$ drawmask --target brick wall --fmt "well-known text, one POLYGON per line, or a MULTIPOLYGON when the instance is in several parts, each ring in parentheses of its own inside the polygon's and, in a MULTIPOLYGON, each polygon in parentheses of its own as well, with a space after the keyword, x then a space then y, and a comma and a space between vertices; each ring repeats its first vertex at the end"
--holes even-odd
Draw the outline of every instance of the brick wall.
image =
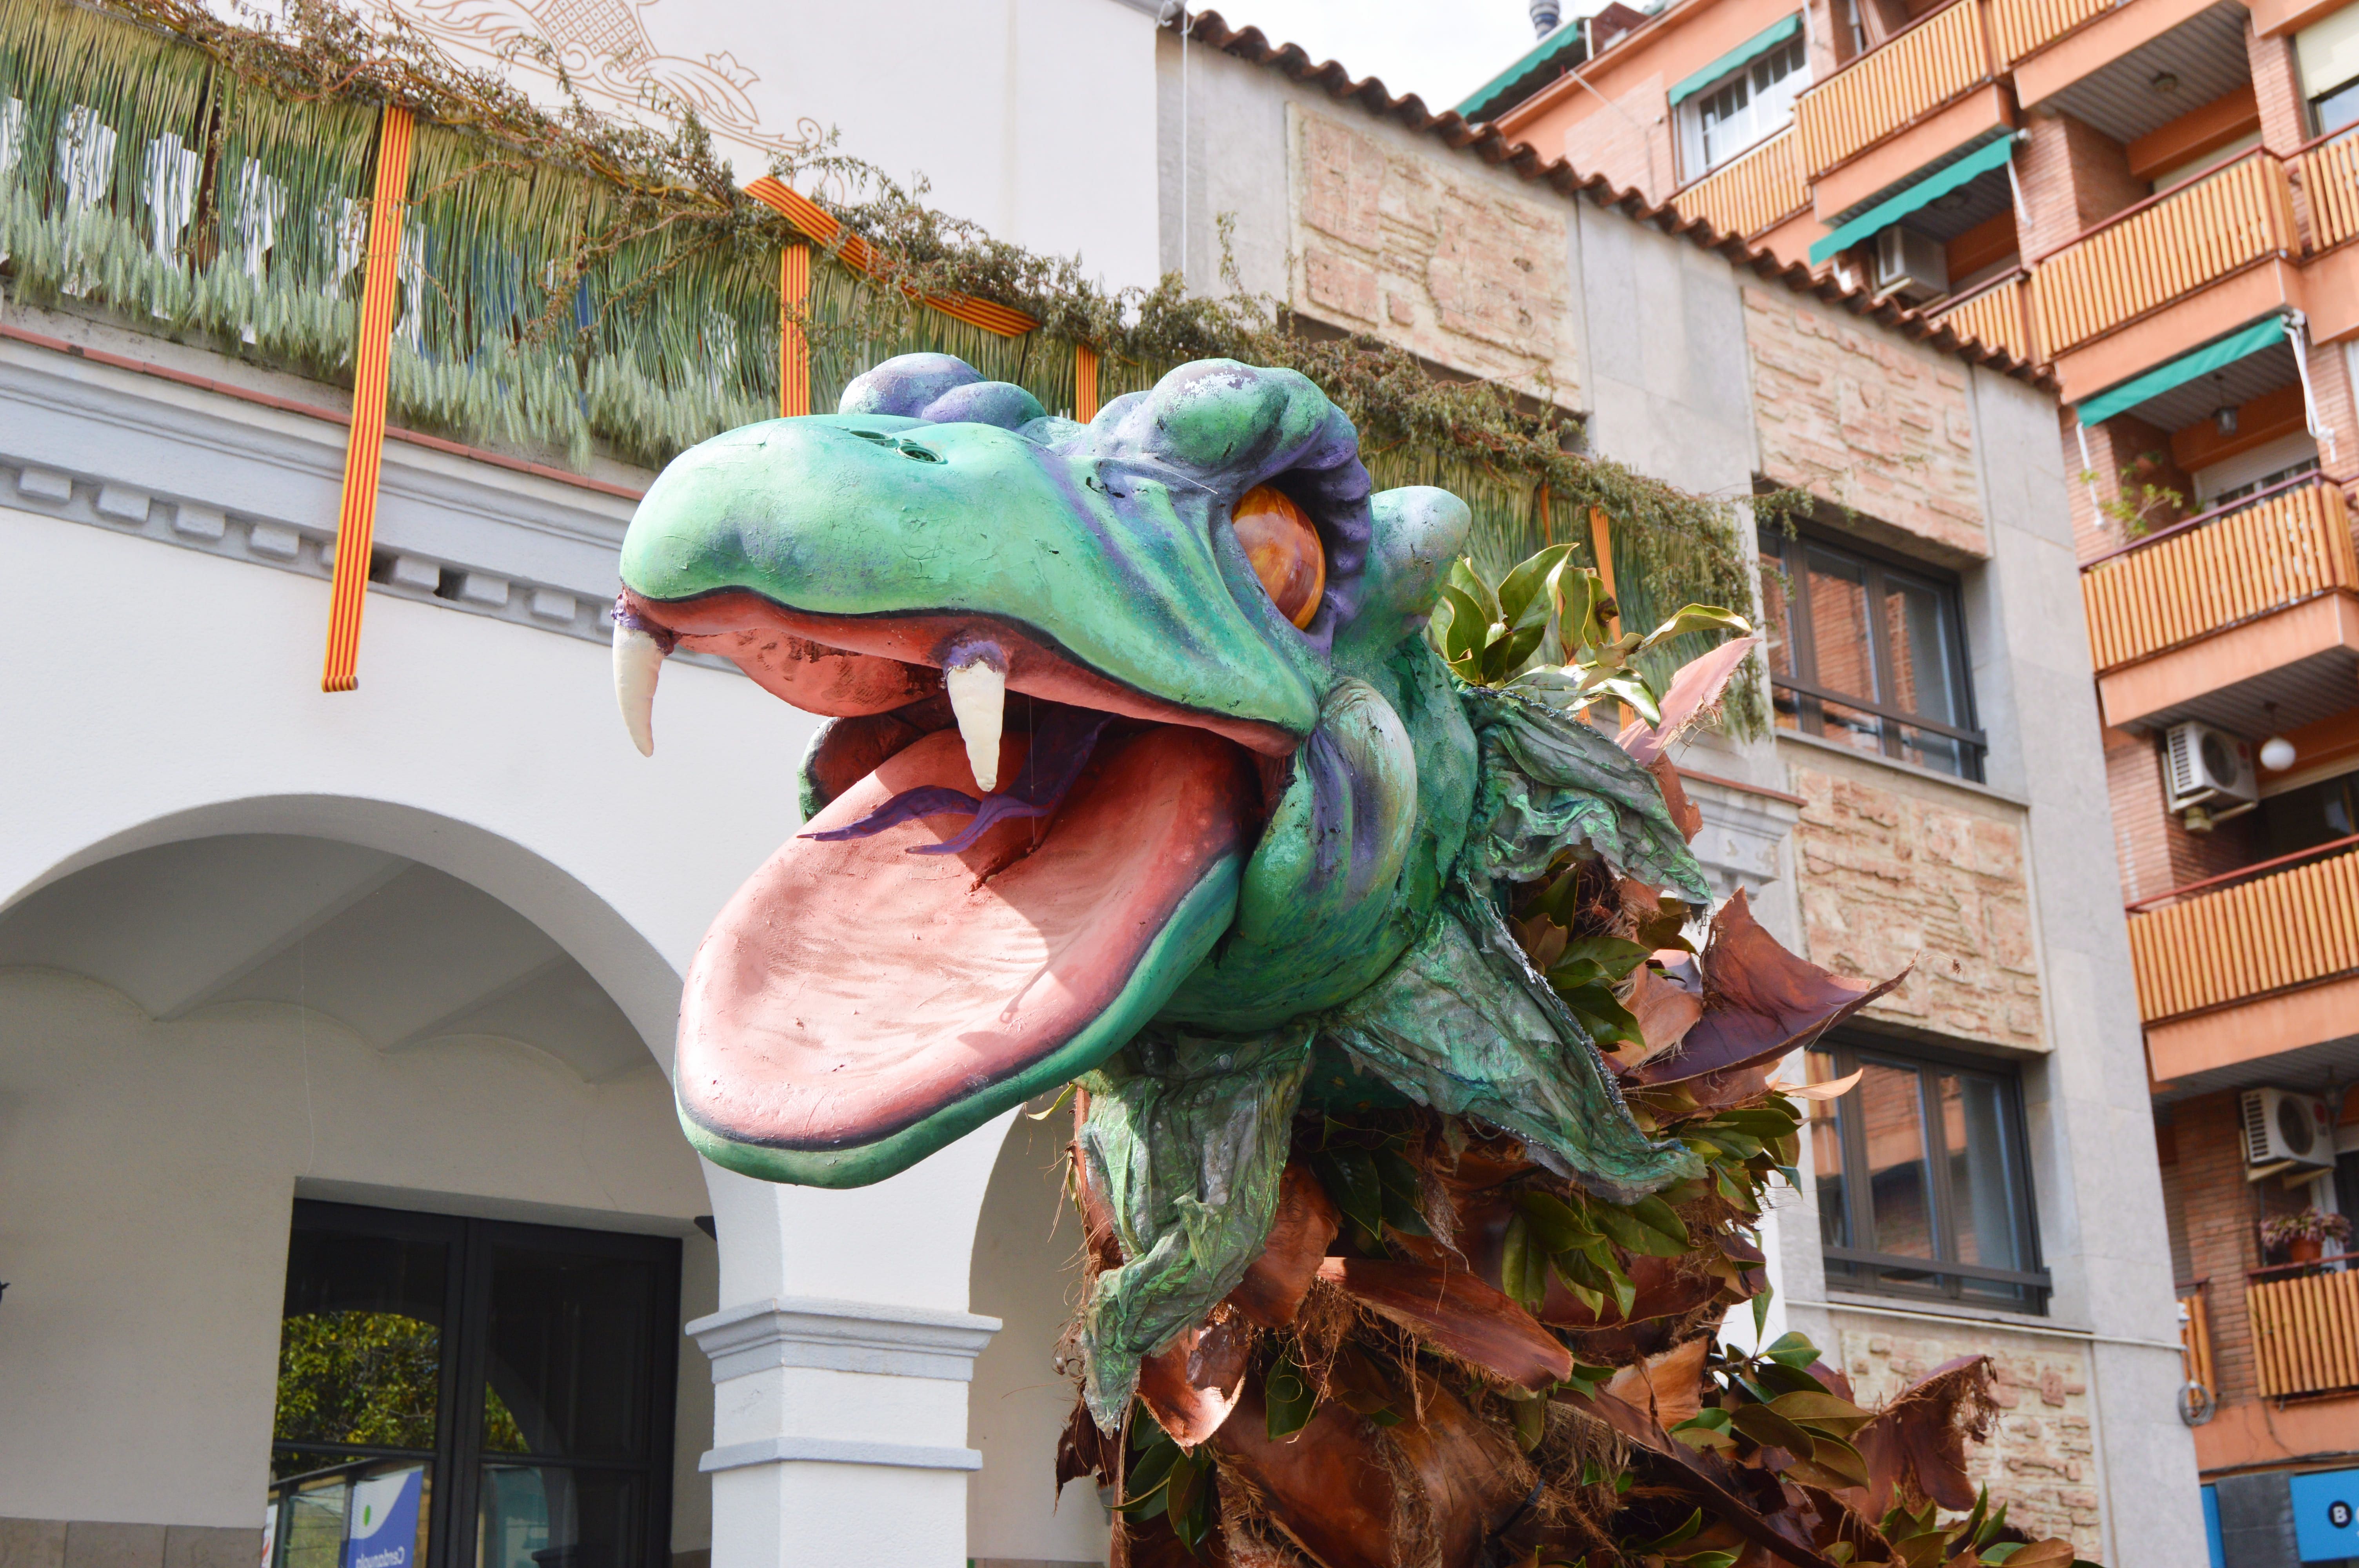
POLYGON ((2203 1279, 2212 1337, 2216 1397, 2223 1403, 2253 1399, 2256 1387, 2245 1293, 2245 1274, 2260 1264, 2256 1228, 2265 1199, 2257 1184, 2246 1184, 2241 1138, 2239 1094, 2230 1091, 2178 1102, 2171 1116, 2179 1158, 2175 1164, 2188 1282, 2203 1279))
POLYGON ((1968 1465, 1974 1482, 1988 1487, 1992 1500, 2007 1504, 2009 1520, 2037 1536, 2066 1535, 2082 1556, 2094 1559, 2100 1551, 2100 1508, 2095 1478, 2086 1365, 2082 1350, 2069 1343, 1991 1331, 1900 1332, 1847 1327, 1840 1331, 1843 1366, 1860 1402, 1873 1408, 1948 1360, 1972 1353, 1991 1355, 1999 1409, 1989 1441, 1971 1448, 1968 1465))
POLYGON ((2203 879, 2231 871, 2262 859, 2254 813, 2218 825, 2209 834, 2191 834, 2166 809, 2167 798, 2159 748, 2156 737, 2109 729, 2104 737, 2108 792, 2123 877, 2124 902, 2135 903, 2203 879))
POLYGON ((2255 34, 2248 16, 2245 26, 2245 41, 2261 124, 2263 146, 2282 156, 2289 154, 2309 139, 2309 115, 2301 96, 2291 34, 2264 38, 2255 34))
POLYGON ((2024 254, 2032 258, 2063 244, 2086 229, 2152 194, 2148 185, 2131 177, 2124 146, 2071 115, 2035 114, 2028 120, 2029 141, 2017 157, 2017 175, 2030 222, 2024 237, 2024 254))
POLYGON ((1499 188, 1484 172, 1397 147, 1342 122, 1290 108, 1300 178, 1296 183, 1294 304, 1316 319, 1375 332, 1443 366, 1497 380, 1538 396, 1569 404, 1577 401, 1578 368, 1567 323, 1571 310, 1565 203, 1530 201, 1499 188))
POLYGON ((1989 549, 1973 470, 1973 434, 1962 365, 1860 324, 1807 297, 1748 287, 1744 290, 1762 471, 1777 483, 1798 486, 1959 554, 1986 558, 1989 549))
POLYGON ((1812 961, 1843 975, 1880 979, 1911 968, 1900 987, 1870 1007, 1867 1016, 1984 1044, 2037 1048, 2044 1038, 2018 813, 1995 802, 1987 813, 1957 804, 1958 794, 1862 763, 1856 774, 1796 748, 1788 751, 1790 787, 1807 800, 1793 835, 1807 954, 1812 961))

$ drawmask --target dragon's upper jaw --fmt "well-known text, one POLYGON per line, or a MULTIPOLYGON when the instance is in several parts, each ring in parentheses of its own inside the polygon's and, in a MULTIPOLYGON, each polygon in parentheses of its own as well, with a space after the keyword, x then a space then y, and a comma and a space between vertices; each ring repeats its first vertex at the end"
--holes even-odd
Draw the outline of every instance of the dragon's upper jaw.
POLYGON ((710 929, 687 978, 678 1042, 675 1087, 690 1135, 715 1162, 763 1176, 825 1185, 857 1184, 888 1174, 1017 1102, 1091 1067, 1150 1018, 1233 922, 1240 871, 1259 826, 1262 789, 1250 744, 1266 752, 1291 737, 1147 697, 975 616, 875 617, 853 622, 798 613, 743 594, 665 605, 626 592, 619 612, 625 635, 724 654, 795 705, 846 719, 824 732, 807 766, 829 801, 734 896, 710 929), (1008 655, 1006 726, 991 741, 999 791, 1020 786, 1045 699, 1108 715, 1085 765, 1049 816, 1004 818, 956 853, 931 852, 970 826, 965 815, 919 815, 863 837, 830 838, 896 798, 929 786, 984 797, 970 760, 977 736, 961 731, 940 670, 867 650, 928 646, 947 633, 959 649, 988 642, 1008 655))

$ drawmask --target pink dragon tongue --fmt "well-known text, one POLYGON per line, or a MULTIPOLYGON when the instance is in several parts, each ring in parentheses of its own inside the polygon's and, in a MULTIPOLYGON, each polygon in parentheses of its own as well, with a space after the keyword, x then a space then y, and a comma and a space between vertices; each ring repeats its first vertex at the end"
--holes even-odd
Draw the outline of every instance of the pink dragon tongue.
MULTIPOLYGON (((1050 821, 1005 819, 955 855, 907 852, 955 837, 969 825, 965 816, 925 816, 842 841, 793 838, 732 898, 698 949, 683 998, 676 1070, 677 1095, 690 1127, 732 1143, 861 1161, 858 1152, 940 1118, 971 1127, 1025 1094, 1088 1068, 1152 1013, 1227 923, 1234 892, 1201 941, 1205 903, 1239 860, 1254 778, 1238 748, 1202 730, 1168 725, 1103 747, 1050 821), (1187 941, 1158 941, 1185 925, 1187 941)), ((847 827, 898 795, 932 784, 977 793, 958 731, 930 733, 886 761, 806 824, 807 834, 847 827)), ((1027 740, 1002 741, 1001 777, 1016 776, 1027 740)))

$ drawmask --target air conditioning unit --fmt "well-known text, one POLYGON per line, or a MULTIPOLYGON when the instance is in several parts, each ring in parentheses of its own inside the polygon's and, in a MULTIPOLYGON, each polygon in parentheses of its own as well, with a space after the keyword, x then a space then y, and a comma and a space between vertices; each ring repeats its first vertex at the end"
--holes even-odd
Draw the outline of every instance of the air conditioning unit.
POLYGON ((2174 812, 2223 800, 2251 804, 2259 799, 2251 746, 2245 740, 2191 719, 2170 726, 2165 735, 2164 758, 2169 809, 2174 812))
POLYGON ((1896 294, 1916 304, 1947 294, 1950 287, 1943 243, 1897 225, 1878 231, 1875 243, 1875 290, 1878 295, 1896 294))
POLYGON ((2243 1124, 2248 1166, 2332 1168, 2336 1161, 2332 1123, 2323 1098, 2277 1088, 2265 1087, 2245 1090, 2242 1099, 2243 1124))

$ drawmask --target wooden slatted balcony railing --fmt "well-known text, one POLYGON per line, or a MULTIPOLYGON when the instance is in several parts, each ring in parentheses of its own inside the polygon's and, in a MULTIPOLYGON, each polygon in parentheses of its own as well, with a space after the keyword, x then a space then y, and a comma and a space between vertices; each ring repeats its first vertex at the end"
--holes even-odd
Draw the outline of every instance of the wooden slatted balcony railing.
POLYGON ((2143 1022, 2148 1023, 2234 1003, 2359 969, 2359 852, 2345 843, 2339 852, 2129 916, 2129 938, 2143 1022))
POLYGON ((2259 1394, 2270 1399, 2359 1388, 2359 1273, 2342 1267, 2308 1265, 2288 1278, 2284 1270, 2260 1271, 2249 1279, 2246 1297, 2259 1394))
POLYGON ((2306 149, 2300 156, 2300 178, 2308 200, 2314 248, 2323 251, 2359 235, 2359 137, 2345 133, 2337 139, 2322 141, 2306 149))
POLYGON ((1980 0, 1956 0, 1934 13, 1804 92, 1797 103, 1797 125, 1806 178, 1814 179, 1886 135, 1911 124, 1992 77, 1993 66, 1980 0))
POLYGON ((2216 1400, 2218 1389, 2213 1368, 2207 1300, 2204 1286, 2207 1281, 2198 1281, 2192 1285, 2181 1286, 2178 1294, 2184 1381, 2199 1385, 2216 1400))
POLYGON ((2050 356, 2061 353, 2266 257, 2296 252, 2299 243, 2286 168, 2275 157, 2258 149, 2230 166, 2130 209, 2039 260, 2033 269, 2033 316, 2040 342, 2050 356))
POLYGON ((1930 315, 1962 337, 1977 340, 1986 347, 2002 350, 2026 363, 2039 362, 2028 311, 2028 274, 2017 273, 1963 298, 1936 306, 1930 315))
POLYGON ((2359 592, 2359 555, 2354 555, 2350 514, 2339 485, 2313 477, 2190 521, 2089 564, 2082 571, 2084 604, 2095 666, 2101 674, 2258 616, 2333 591, 2359 592))
POLYGON ((1797 137, 1790 126, 1674 194, 1671 204, 1684 216, 1707 221, 1722 232, 1749 238, 1801 211, 1810 204, 1810 192, 1799 168, 1797 137))
POLYGON ((2079 26, 2114 8, 2119 0, 1991 0, 1991 25, 1999 61, 2008 67, 2079 26))

